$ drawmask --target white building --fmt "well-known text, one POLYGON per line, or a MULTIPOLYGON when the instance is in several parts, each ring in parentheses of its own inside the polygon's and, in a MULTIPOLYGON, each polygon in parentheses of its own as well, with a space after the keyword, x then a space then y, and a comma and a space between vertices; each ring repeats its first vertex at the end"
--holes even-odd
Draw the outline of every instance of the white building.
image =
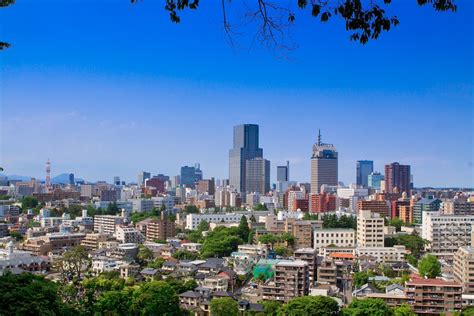
POLYGON ((367 256, 374 257, 377 262, 386 263, 394 263, 404 261, 407 252, 404 245, 397 245, 393 247, 356 247, 356 253, 360 260, 360 256, 367 256))
POLYGON ((331 245, 335 245, 337 247, 355 247, 355 231, 352 229, 350 229, 326 228, 328 229, 316 229, 313 234, 314 238, 314 248, 318 249, 324 247, 331 245))
POLYGON ((384 220, 379 213, 374 213, 368 210, 360 210, 357 219, 357 247, 376 247, 380 248, 384 247, 384 220))
POLYGON ((456 251, 461 247, 471 246, 471 240, 473 231, 474 215, 445 215, 438 212, 423 212, 422 227, 422 237, 430 242, 426 247, 426 250, 437 256, 451 259, 456 251))
POLYGON ((144 239, 142 235, 138 230, 133 227, 125 226, 121 225, 117 225, 116 227, 115 234, 115 238, 120 242, 124 244, 129 243, 139 243, 143 242, 144 239))
POLYGON ((186 217, 186 229, 193 230, 197 228, 200 223, 204 220, 209 223, 239 223, 241 218, 244 214, 230 213, 225 213, 227 214, 219 213, 215 214, 188 214, 186 217))
POLYGON ((368 197, 368 189, 364 188, 358 188, 354 186, 347 188, 338 188, 337 191, 337 197, 341 199, 348 199, 349 201, 349 209, 353 211, 353 212, 357 212, 358 210, 358 204, 357 202, 361 199, 368 197))
POLYGON ((102 232, 107 234, 114 235, 115 233, 116 225, 121 224, 123 224, 124 220, 125 219, 121 216, 115 215, 98 215, 94 216, 94 231, 98 232, 102 232))

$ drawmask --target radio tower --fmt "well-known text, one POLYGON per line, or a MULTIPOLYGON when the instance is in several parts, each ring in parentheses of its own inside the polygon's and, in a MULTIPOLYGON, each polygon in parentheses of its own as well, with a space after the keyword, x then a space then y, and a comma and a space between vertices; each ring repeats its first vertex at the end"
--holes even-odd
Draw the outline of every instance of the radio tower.
POLYGON ((51 187, 51 180, 50 176, 51 170, 51 163, 49 159, 49 157, 46 163, 46 178, 45 183, 47 191, 48 192, 50 191, 51 187))

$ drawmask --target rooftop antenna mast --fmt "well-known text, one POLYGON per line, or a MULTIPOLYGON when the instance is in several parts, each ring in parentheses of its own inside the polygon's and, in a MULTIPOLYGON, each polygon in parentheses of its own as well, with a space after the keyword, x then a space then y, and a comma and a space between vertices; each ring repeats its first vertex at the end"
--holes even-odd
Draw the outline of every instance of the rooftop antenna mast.
POLYGON ((318 146, 321 146, 322 145, 321 138, 321 133, 319 128, 318 131, 318 146))

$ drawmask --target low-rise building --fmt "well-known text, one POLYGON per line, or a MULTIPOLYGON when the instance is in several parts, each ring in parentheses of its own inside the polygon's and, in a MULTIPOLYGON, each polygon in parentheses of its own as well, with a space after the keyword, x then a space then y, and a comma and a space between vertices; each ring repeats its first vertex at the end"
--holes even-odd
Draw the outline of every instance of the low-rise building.
POLYGON ((286 302, 297 297, 309 295, 309 271, 307 262, 301 260, 289 261, 283 260, 275 264, 275 273, 274 277, 268 280, 262 287, 262 296, 263 300, 274 300, 286 302))
POLYGON ((314 248, 318 249, 332 245, 338 247, 355 247, 355 231, 352 229, 327 228, 325 229, 317 229, 313 231, 314 239, 314 248))

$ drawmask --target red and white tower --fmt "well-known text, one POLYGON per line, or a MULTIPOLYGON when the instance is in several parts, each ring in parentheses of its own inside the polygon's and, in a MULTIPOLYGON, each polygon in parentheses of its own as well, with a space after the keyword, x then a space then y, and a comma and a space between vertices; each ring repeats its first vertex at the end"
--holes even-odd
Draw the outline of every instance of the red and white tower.
POLYGON ((51 180, 50 176, 51 170, 51 163, 49 159, 49 157, 46 163, 46 178, 45 183, 47 191, 48 192, 50 191, 51 187, 51 180))

